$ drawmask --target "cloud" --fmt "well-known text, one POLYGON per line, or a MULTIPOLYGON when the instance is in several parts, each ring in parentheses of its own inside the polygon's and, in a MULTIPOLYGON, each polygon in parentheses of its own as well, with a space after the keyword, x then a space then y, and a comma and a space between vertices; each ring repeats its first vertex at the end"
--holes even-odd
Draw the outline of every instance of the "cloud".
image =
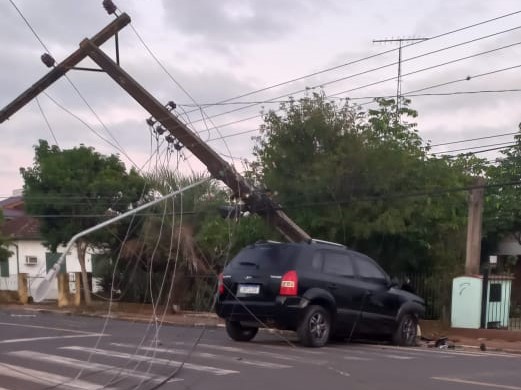
POLYGON ((262 1, 246 0, 226 0, 220 1, 206 0, 198 1, 184 0, 175 2, 163 0, 163 4, 165 11, 165 18, 171 21, 171 28, 204 40, 211 43, 221 42, 225 45, 248 44, 255 42, 267 41, 280 38, 294 29, 298 25, 300 18, 317 17, 325 10, 332 9, 326 5, 332 5, 330 1, 317 3, 311 0, 302 0, 297 3, 286 0, 266 0, 262 1))

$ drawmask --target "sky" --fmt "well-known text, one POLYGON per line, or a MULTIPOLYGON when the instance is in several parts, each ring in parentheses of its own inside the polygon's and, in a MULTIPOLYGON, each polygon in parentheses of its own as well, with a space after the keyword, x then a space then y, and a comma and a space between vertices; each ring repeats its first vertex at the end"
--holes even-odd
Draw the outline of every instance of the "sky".
MULTIPOLYGON (((320 0, 147 0, 121 0, 115 4, 132 18, 132 23, 119 33, 121 66, 162 102, 174 101, 178 105, 175 113, 239 171, 244 169, 244 161, 252 158, 253 136, 258 135, 261 112, 278 108, 279 102, 315 91, 322 91, 332 99, 349 98, 367 108, 375 107, 370 97, 396 95, 398 48, 397 43, 373 43, 373 40, 430 38, 424 41, 405 42, 402 51, 402 93, 419 90, 410 105, 418 111, 417 128, 422 138, 433 145, 481 137, 491 138, 433 147, 433 152, 447 152, 484 145, 512 142, 515 133, 521 120, 521 92, 504 90, 520 89, 521 57, 521 13, 500 17, 521 10, 521 4, 514 0, 425 0, 421 2, 409 0, 320 0), (215 103, 245 94, 228 105, 215 103), (480 23, 498 17, 494 22, 480 23)), ((160 149, 145 120, 150 115, 103 73, 72 70, 59 80, 0 126, 0 197, 5 197, 24 185, 18 169, 32 165, 35 144, 42 138, 65 149, 85 144, 104 154, 118 153, 128 167, 133 165, 145 172, 164 162, 185 173, 205 171, 203 166, 186 149, 168 154, 160 149)), ((0 7, 0 107, 4 107, 48 71, 39 57, 48 50, 59 63, 76 49, 82 39, 92 36, 115 18, 106 13, 99 0, 0 0, 0 7), (18 7, 47 49, 43 47, 12 4, 18 7)), ((114 58, 114 43, 112 39, 100 48, 114 58)), ((85 60, 79 66, 96 67, 91 61, 85 60)), ((480 156, 495 158, 497 151, 480 156)))

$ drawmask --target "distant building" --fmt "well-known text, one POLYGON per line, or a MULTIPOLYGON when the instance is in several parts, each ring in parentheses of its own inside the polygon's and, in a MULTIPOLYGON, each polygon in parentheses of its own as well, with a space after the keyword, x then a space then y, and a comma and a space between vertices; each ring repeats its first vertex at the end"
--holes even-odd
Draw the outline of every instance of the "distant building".
MULTIPOLYGON (((62 245, 56 253, 51 253, 49 249, 44 246, 40 232, 38 219, 27 215, 25 211, 23 198, 20 191, 15 191, 12 196, 0 202, 0 207, 4 216, 4 222, 1 228, 3 234, 12 239, 8 249, 13 253, 7 262, 0 262, 0 290, 16 291, 18 287, 18 273, 27 273, 30 294, 36 288, 48 271, 58 259, 65 249, 62 245)), ((74 273, 81 271, 76 251, 74 247, 66 256, 66 262, 62 270, 69 273, 70 280, 74 281, 74 273)), ((85 259, 87 272, 92 272, 92 255, 88 252, 85 259)), ((51 299, 57 299, 57 281, 46 298, 51 299)), ((75 285, 71 283, 71 291, 75 285)))

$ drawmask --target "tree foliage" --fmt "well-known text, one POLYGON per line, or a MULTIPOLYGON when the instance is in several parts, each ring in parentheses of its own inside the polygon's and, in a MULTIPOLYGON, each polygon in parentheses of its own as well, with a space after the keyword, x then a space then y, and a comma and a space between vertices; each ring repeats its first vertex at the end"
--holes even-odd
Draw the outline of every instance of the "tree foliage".
POLYGON ((467 211, 465 191, 446 191, 468 185, 476 162, 462 157, 456 160, 428 156, 428 146, 424 146, 415 124, 408 121, 418 114, 404 101, 397 117, 395 101, 382 99, 378 100, 378 108, 365 111, 347 104, 340 106, 317 93, 313 96, 281 105, 282 114, 272 111, 265 115, 262 134, 257 140, 255 148, 256 159, 252 164, 252 176, 274 192, 291 217, 314 237, 343 243, 372 255, 392 271, 426 271, 452 264, 461 264, 464 254, 464 239, 467 211))
POLYGON ((493 248, 493 244, 498 242, 499 239, 508 235, 514 236, 521 245, 521 202, 519 201, 521 194, 521 123, 519 126, 520 131, 515 137, 515 144, 501 151, 501 155, 497 160, 497 164, 493 164, 489 166, 486 172, 486 176, 488 187, 486 191, 484 219, 485 231, 487 238, 487 243, 489 247, 493 248))
MULTIPOLYGON (((133 169, 128 173, 117 155, 104 156, 90 147, 81 146, 72 149, 62 150, 55 146, 50 146, 47 141, 41 140, 36 146, 33 167, 20 168, 24 181, 24 198, 26 209, 29 214, 40 216, 40 229, 46 245, 55 253, 60 244, 65 244, 76 234, 99 223, 115 214, 127 211, 129 207, 140 199, 145 190, 143 179, 133 169)), ((85 265, 85 253, 88 246, 101 248, 114 240, 118 227, 113 227, 79 239, 76 244, 82 272, 83 285, 88 286, 85 265)), ((84 288, 86 304, 90 304, 90 296, 88 288, 84 288)))

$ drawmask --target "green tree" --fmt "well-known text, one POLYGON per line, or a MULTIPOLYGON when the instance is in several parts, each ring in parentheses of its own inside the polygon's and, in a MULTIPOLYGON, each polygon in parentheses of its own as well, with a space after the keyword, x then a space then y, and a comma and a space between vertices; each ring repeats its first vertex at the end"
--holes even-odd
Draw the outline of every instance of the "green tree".
POLYGON ((497 160, 497 164, 489 166, 486 172, 487 185, 484 212, 484 230, 486 237, 485 244, 492 252, 499 239, 511 234, 521 245, 521 204, 519 201, 521 194, 521 173, 521 122, 519 126, 520 132, 514 137, 515 141, 514 145, 508 147, 501 151, 501 156, 497 160))
POLYGON ((339 106, 320 93, 283 105, 281 114, 272 111, 266 114, 254 151, 256 159, 252 164, 252 176, 271 190, 293 219, 314 237, 341 242, 374 256, 390 271, 428 271, 462 262, 467 209, 465 191, 446 191, 463 187, 469 183, 474 162, 465 158, 454 159, 430 157, 428 146, 424 146, 415 124, 411 122, 418 114, 409 107, 409 101, 403 101, 398 117, 394 100, 381 99, 377 101, 379 107, 364 112, 360 108, 346 104, 339 106))
MULTIPOLYGON (((55 253, 60 244, 65 244, 76 234, 103 221, 117 213, 127 211, 132 204, 139 201, 145 189, 143 180, 134 169, 127 172, 124 165, 116 155, 105 156, 88 147, 82 145, 73 149, 61 150, 56 146, 50 146, 47 141, 41 140, 35 148, 34 166, 20 169, 24 180, 24 200, 28 214, 42 215, 40 227, 46 245, 55 253)), ((113 240, 117 227, 112 230, 108 229, 77 240, 76 245, 81 270, 85 303, 90 306, 91 300, 85 264, 85 254, 88 246, 103 248, 113 240)))
MULTIPOLYGON (((196 275, 208 273, 211 264, 207 259, 203 258, 195 240, 195 235, 208 213, 217 216, 217 206, 225 201, 226 193, 213 181, 207 181, 163 203, 150 208, 141 217, 140 226, 135 229, 135 236, 113 249, 113 258, 118 258, 117 269, 118 280, 110 281, 114 270, 109 268, 105 284, 107 288, 112 283, 115 289, 121 291, 121 298, 127 300, 160 303, 167 305, 180 303, 186 296, 196 275)), ((162 196, 202 180, 204 175, 182 176, 165 168, 145 176, 150 193, 156 196, 162 196)))

